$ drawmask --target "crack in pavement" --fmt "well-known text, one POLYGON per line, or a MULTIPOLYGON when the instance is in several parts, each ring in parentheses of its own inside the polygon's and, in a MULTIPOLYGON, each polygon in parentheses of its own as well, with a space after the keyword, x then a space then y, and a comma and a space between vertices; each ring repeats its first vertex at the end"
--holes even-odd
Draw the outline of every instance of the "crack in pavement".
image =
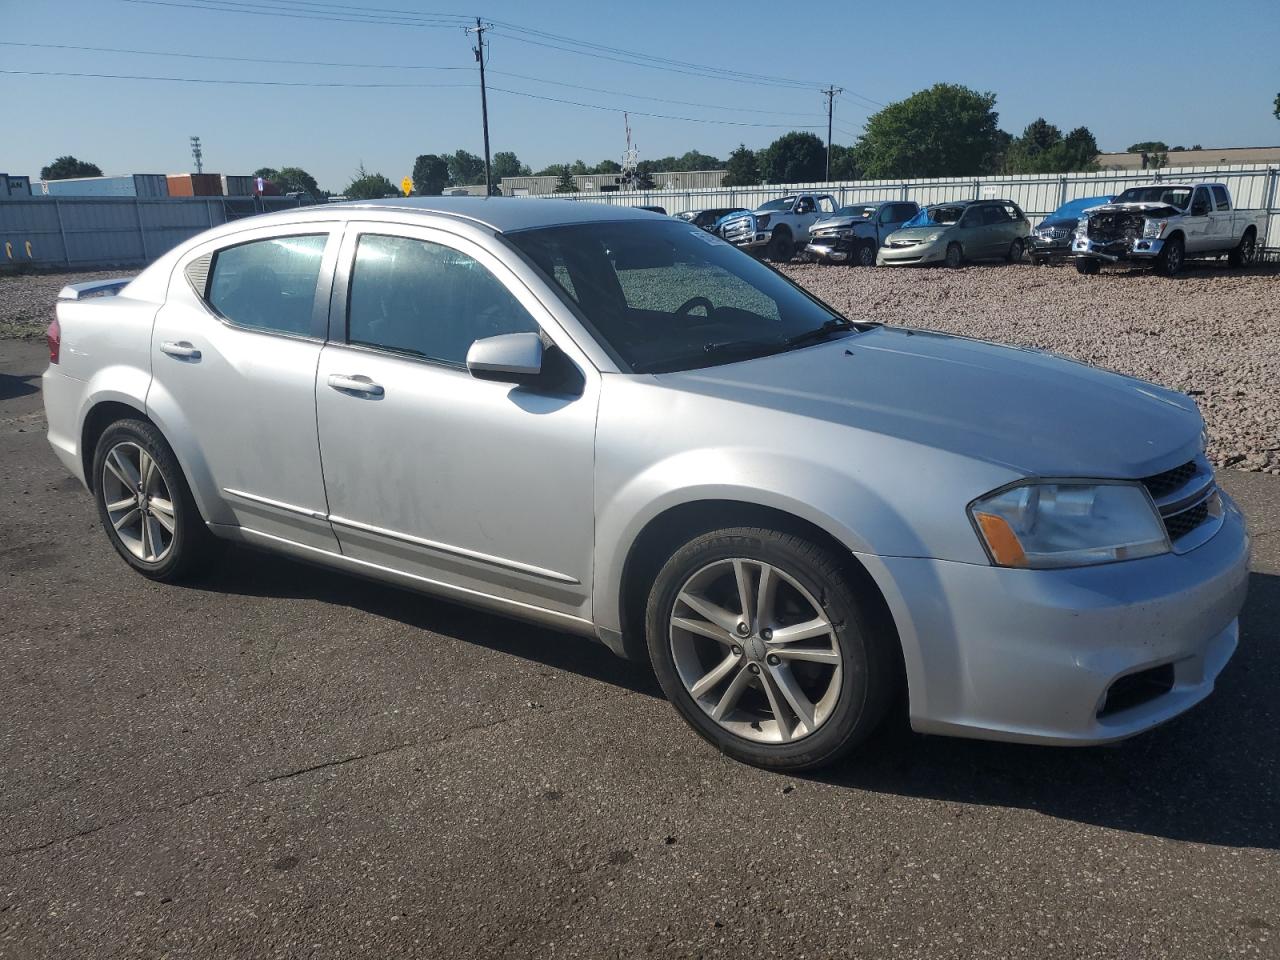
MULTIPOLYGON (((210 790, 169 806, 156 808, 123 816, 112 821, 51 839, 38 844, 15 848, 0 854, 0 859, 7 859, 44 850, 59 843, 80 839, 121 824, 152 816, 172 813, 208 799, 249 790, 259 786, 292 779, 322 770, 344 766, 358 761, 375 759, 415 747, 438 747, 470 734, 520 720, 528 714, 501 717, 469 726, 434 740, 405 742, 379 749, 321 762, 304 767, 258 778, 230 787, 210 790)), ((542 716, 554 715, 592 708, 603 702, 603 698, 560 708, 541 711, 542 716)), ((635 696, 624 692, 621 696, 635 696)))

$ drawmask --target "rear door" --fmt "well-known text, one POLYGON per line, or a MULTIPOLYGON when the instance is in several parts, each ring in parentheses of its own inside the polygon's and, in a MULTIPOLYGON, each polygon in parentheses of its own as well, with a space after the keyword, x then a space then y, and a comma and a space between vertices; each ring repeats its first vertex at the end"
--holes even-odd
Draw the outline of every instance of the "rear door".
POLYGON ((336 549, 336 541, 328 524, 315 421, 315 373, 326 327, 329 292, 340 232, 334 224, 313 222, 248 231, 197 248, 175 270, 166 302, 156 315, 152 343, 153 382, 147 398, 148 409, 169 436, 194 485, 206 496, 207 520, 326 549, 336 549))
POLYGON ((593 456, 598 374, 557 327, 546 308, 497 257, 476 242, 436 228, 355 222, 347 227, 335 286, 333 338, 320 355, 315 408, 331 519, 345 555, 456 588, 576 617, 588 617, 593 541, 593 456), (527 387, 472 378, 465 366, 466 351, 477 338, 520 331, 543 331, 548 367, 558 353, 577 388, 527 387))

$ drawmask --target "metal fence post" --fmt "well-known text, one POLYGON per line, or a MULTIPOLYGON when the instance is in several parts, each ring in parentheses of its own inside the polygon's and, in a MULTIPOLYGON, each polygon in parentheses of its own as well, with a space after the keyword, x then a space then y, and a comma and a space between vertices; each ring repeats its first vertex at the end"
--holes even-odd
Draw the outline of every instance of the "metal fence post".
POLYGON ((146 238, 146 232, 141 214, 141 200, 135 197, 133 203, 135 210, 135 215, 138 226, 143 262, 145 264, 150 262, 150 258, 148 254, 146 238))
POLYGON ((58 222, 58 226, 64 253, 64 259, 67 266, 71 267, 71 261, 69 247, 67 241, 67 236, 62 217, 61 206, 59 200, 55 198, 54 201, 55 214, 58 222))
POLYGON ((1067 183, 1068 183, 1066 175, 1060 177, 1060 193, 1058 205, 1061 206, 1065 204, 1067 200, 1067 194, 1068 190, 1067 183))

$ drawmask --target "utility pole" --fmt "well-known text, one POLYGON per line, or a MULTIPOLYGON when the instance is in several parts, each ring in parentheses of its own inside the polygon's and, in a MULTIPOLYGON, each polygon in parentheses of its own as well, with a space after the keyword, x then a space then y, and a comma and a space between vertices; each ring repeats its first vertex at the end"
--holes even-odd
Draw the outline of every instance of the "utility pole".
POLYGON ((485 83, 485 48, 484 33, 490 27, 482 23, 481 19, 477 16, 474 28, 466 28, 467 32, 476 34, 477 42, 473 52, 479 65, 483 130, 486 196, 492 195, 490 145, 487 112, 487 93, 485 83))
POLYGON ((826 182, 830 182, 830 169, 832 134, 832 127, 833 107, 834 97, 843 92, 843 88, 837 88, 830 86, 821 92, 827 97, 828 103, 827 107, 828 123, 826 153, 826 174, 825 178, 826 182))
POLYGON ((203 169, 202 162, 202 155, 201 138, 198 136, 190 136, 191 151, 194 163, 196 167, 196 173, 202 173, 203 169))

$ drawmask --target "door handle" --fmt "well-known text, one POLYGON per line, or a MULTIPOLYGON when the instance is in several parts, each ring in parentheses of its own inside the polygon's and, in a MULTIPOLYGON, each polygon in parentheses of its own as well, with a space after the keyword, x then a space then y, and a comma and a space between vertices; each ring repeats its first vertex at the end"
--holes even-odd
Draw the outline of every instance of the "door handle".
POLYGON ((197 360, 201 359, 201 352, 190 343, 186 341, 163 341, 160 346, 161 351, 168 355, 184 359, 197 360))
POLYGON ((382 386, 361 375, 346 376, 348 375, 330 374, 327 381, 330 387, 340 391, 379 397, 385 393, 382 386))

